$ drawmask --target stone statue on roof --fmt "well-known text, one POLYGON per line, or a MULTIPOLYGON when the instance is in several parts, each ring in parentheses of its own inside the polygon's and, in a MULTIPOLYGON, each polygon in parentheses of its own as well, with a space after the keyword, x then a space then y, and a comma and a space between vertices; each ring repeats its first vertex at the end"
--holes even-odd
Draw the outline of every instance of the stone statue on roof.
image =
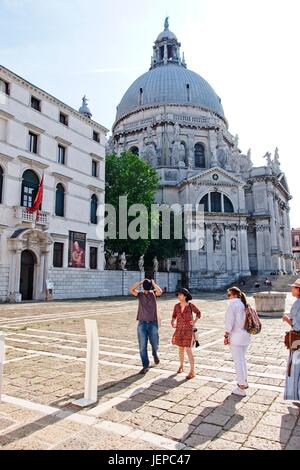
POLYGON ((272 167, 272 163, 271 154, 272 153, 268 152, 264 155, 263 159, 264 157, 267 161, 267 167, 270 167, 268 168, 272 167))
POLYGON ((166 17, 164 24, 164 29, 167 30, 169 29, 169 17, 166 17))

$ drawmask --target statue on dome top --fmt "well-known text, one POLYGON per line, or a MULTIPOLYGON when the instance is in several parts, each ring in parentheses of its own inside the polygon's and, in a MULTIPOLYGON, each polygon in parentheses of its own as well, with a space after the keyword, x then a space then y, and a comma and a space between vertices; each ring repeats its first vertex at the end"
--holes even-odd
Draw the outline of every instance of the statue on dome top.
POLYGON ((167 30, 169 29, 169 17, 166 17, 164 24, 164 29, 167 30))

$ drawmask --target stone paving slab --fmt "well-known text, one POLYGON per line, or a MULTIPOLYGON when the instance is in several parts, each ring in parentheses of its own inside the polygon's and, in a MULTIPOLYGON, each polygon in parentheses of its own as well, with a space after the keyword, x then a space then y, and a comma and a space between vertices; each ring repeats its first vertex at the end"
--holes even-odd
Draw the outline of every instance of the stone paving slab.
MULTIPOLYGON (((160 364, 143 377, 137 373, 141 369, 136 334, 136 315, 137 303, 135 299, 106 299, 70 302, 55 302, 38 304, 0 305, 0 330, 6 333, 6 362, 4 368, 4 402, 0 404, 0 449, 127 449, 134 450, 151 449, 235 450, 258 449, 290 450, 299 449, 300 435, 299 407, 282 399, 287 353, 283 343, 285 327, 280 319, 263 319, 263 332, 254 338, 248 352, 249 382, 250 387, 245 398, 231 396, 231 391, 235 385, 234 369, 229 350, 222 343, 224 315, 227 303, 223 295, 204 294, 194 296, 194 301, 203 313, 199 324, 200 348, 194 350, 197 374, 195 379, 187 381, 184 374, 176 375, 178 366, 177 349, 171 345, 172 331, 170 321, 175 299, 167 295, 159 301, 162 314, 162 326, 160 332, 160 364), (98 406, 82 410, 71 403, 82 396, 84 387, 86 343, 84 324, 84 318, 97 319, 100 339, 98 406)), ((293 299, 288 296, 288 308, 293 299)))

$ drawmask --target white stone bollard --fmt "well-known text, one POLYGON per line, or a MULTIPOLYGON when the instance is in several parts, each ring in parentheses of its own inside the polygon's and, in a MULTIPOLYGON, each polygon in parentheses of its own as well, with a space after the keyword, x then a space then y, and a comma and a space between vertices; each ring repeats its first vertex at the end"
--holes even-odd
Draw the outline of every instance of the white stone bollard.
POLYGON ((98 401, 98 381, 99 347, 99 341, 97 324, 97 320, 85 320, 85 326, 87 338, 87 347, 86 364, 85 385, 85 389, 84 398, 74 401, 73 404, 82 407, 86 407, 92 405, 98 401))
POLYGON ((5 336, 4 334, 0 332, 0 403, 1 401, 2 396, 3 378, 3 372, 5 356, 5 336))

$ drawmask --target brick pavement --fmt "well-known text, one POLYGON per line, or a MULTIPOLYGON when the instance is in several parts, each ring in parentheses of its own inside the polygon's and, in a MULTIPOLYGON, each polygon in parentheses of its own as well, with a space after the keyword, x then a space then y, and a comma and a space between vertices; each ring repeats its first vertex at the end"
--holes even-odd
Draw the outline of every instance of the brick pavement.
MULTIPOLYGON (((0 449, 179 449, 300 449, 300 420, 297 406, 282 399, 287 354, 282 340, 286 326, 278 319, 263 319, 263 332, 254 338, 248 352, 249 388, 246 399, 230 395, 236 380, 229 351, 223 344, 223 323, 226 301, 220 294, 200 294, 193 299, 204 314, 199 324, 200 347, 195 350, 197 375, 195 379, 186 382, 184 374, 177 376, 177 349, 170 344, 172 330, 169 325, 175 298, 167 296, 161 299, 162 325, 160 333, 160 365, 152 368, 146 376, 136 374, 141 369, 136 336, 136 313, 137 303, 135 299, 106 299, 84 301, 13 305, 0 305, 0 329, 6 333, 6 361, 4 369, 4 396, 0 408, 0 449), (82 410, 71 404, 83 395, 86 347, 84 318, 97 319, 100 341, 98 405, 82 410)), ((288 305, 293 301, 289 296, 288 305)))

